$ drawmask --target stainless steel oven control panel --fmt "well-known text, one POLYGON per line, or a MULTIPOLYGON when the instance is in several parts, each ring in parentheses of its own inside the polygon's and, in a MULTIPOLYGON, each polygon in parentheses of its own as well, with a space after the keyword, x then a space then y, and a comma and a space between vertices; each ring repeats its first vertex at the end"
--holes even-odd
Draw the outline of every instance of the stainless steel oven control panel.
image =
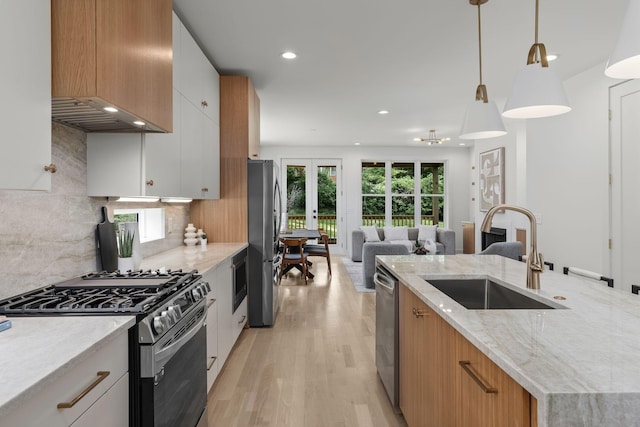
POLYGON ((211 288, 208 282, 200 281, 186 288, 169 299, 142 320, 139 325, 139 343, 146 344, 150 344, 157 341, 193 309, 199 301, 204 300, 211 288))

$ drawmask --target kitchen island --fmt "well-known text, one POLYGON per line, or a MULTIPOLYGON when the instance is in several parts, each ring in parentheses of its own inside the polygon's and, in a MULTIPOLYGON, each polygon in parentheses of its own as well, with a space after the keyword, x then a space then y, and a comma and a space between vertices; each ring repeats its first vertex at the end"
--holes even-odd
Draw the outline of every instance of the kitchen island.
POLYGON ((457 255, 453 256, 379 256, 378 260, 424 303, 534 397, 537 401, 537 421, 539 426, 640 426, 640 368, 636 362, 640 351, 640 298, 589 280, 546 271, 540 276, 541 290, 534 291, 525 288, 526 267, 524 263, 498 256, 457 255), (429 279, 487 278, 552 306, 564 308, 525 310, 468 310, 428 283, 429 279))

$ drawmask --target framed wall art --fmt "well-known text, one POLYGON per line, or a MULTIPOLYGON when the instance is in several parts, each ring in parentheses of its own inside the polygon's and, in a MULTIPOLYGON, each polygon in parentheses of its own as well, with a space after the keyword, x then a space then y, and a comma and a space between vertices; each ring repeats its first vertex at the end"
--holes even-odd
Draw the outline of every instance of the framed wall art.
POLYGON ((504 158, 505 148, 501 147, 492 150, 480 153, 479 164, 479 187, 480 211, 486 212, 495 205, 504 203, 505 199, 505 188, 504 177, 505 173, 504 158))

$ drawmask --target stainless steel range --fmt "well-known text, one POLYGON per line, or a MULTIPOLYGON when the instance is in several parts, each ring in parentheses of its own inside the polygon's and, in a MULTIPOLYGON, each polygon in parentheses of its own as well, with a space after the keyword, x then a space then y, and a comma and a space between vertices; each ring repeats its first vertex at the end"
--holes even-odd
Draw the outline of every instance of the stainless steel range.
POLYGON ((201 427, 206 426, 206 336, 205 329, 206 313, 205 300, 210 287, 196 272, 168 271, 136 271, 127 273, 93 273, 51 285, 0 301, 0 314, 11 316, 100 315, 136 315, 136 324, 129 332, 130 414, 130 425, 137 427, 201 427))

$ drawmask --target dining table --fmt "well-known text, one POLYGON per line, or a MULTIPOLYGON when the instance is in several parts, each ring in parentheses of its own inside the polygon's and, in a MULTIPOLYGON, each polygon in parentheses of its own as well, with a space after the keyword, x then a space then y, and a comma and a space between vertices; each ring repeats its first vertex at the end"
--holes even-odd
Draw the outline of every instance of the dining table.
POLYGON ((299 229, 291 229, 283 230, 279 233, 281 238, 292 238, 297 239, 301 238, 314 239, 320 239, 322 234, 316 229, 311 229, 301 228, 299 229))
MULTIPOLYGON (((300 228, 298 229, 291 229, 281 230, 279 237, 289 239, 320 239, 322 234, 316 229, 312 229, 300 228)), ((295 268, 301 270, 300 267, 292 264, 286 267, 283 274, 286 274, 290 269, 295 268)), ((314 276, 307 267, 307 277, 313 280, 314 276)), ((307 261, 308 266, 312 265, 311 261, 307 261)))

